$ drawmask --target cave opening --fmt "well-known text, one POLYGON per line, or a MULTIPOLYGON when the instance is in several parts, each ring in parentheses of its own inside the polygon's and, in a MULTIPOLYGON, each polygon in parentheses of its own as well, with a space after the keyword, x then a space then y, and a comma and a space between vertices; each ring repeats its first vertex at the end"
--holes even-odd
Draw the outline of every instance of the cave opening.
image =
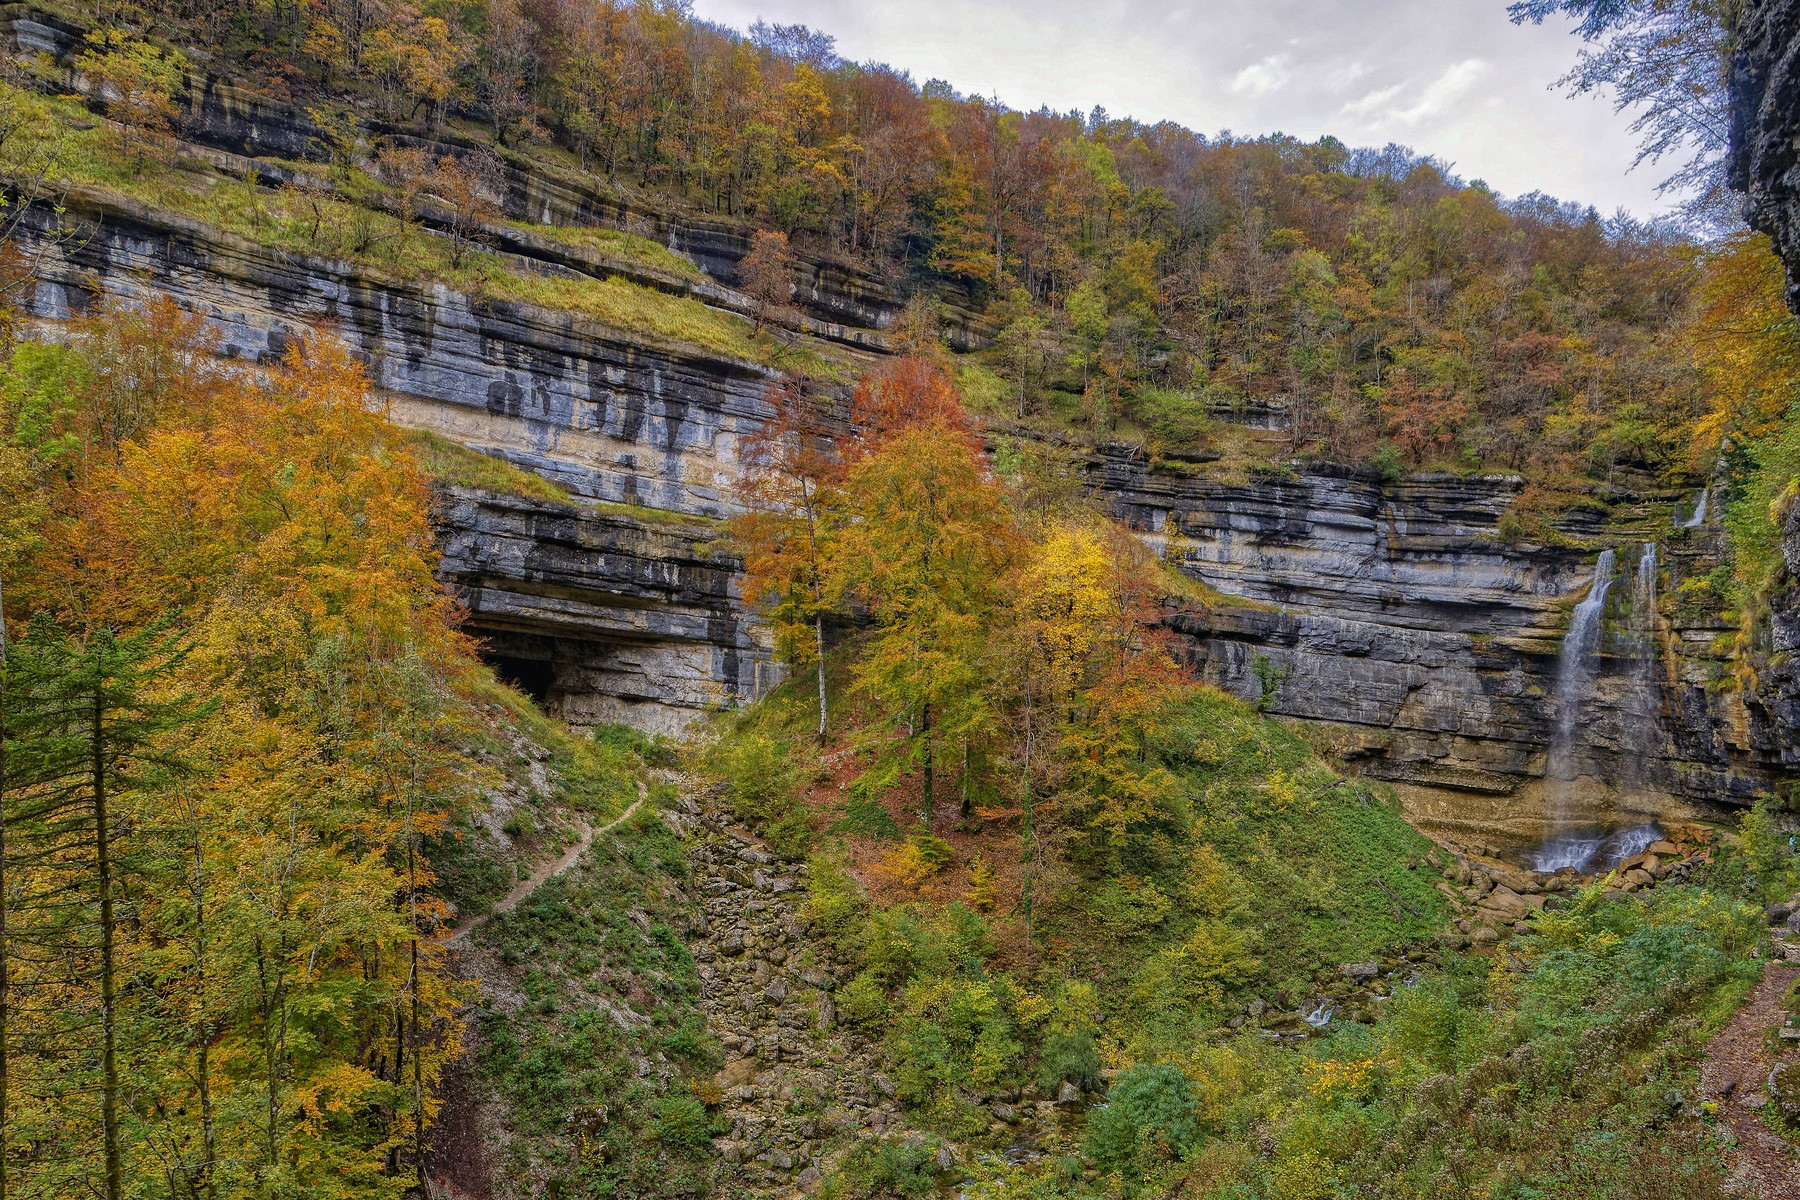
POLYGON ((555 667, 550 661, 509 655, 489 653, 482 655, 501 680, 515 687, 530 697, 541 707, 546 706, 555 678, 555 667))

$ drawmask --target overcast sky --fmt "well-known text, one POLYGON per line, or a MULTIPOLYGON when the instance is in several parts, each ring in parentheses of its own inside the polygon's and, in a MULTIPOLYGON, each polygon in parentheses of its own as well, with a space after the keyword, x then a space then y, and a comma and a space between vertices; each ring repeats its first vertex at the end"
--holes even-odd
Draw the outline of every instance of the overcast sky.
POLYGON ((1520 28, 1507 21, 1505 0, 787 0, 694 0, 697 16, 742 29, 759 17, 773 23, 803 23, 836 36, 839 54, 858 62, 874 59, 911 72, 917 82, 940 77, 965 94, 994 95, 1013 108, 1089 111, 1094 105, 1151 122, 1168 118, 1209 134, 1228 129, 1241 136, 1281 131, 1309 140, 1329 132, 1354 146, 1399 142, 1448 160, 1465 179, 1483 179, 1509 197, 1538 190, 1610 211, 1622 207, 1647 218, 1670 207, 1654 193, 1662 173, 1654 163, 1631 171, 1636 142, 1607 99, 1567 96, 1553 84, 1574 63, 1580 42, 1561 21, 1520 28))

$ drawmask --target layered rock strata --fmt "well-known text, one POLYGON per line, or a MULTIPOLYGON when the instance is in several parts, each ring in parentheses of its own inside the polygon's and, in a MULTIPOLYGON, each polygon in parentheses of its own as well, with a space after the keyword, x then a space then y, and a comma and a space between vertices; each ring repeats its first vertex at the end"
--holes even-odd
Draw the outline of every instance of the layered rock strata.
MULTIPOLYGON (((1476 828, 1533 841, 1546 832, 1545 762, 1556 714, 1550 691, 1572 603, 1592 582, 1594 552, 1507 543, 1498 525, 1522 483, 1510 477, 1421 476, 1386 484, 1364 473, 1326 467, 1234 485, 1176 470, 1153 468, 1139 456, 1119 450, 1099 465, 1098 480, 1118 514, 1185 574, 1224 595, 1224 602, 1172 604, 1166 620, 1197 676, 1281 715, 1308 720, 1328 731, 1336 751, 1368 775, 1392 782, 1414 820, 1442 827, 1476 828)), ((1574 818, 1606 823, 1633 814, 1663 817, 1700 815, 1765 789, 1791 753, 1780 714, 1743 706, 1719 682, 1719 664, 1706 658, 1715 630, 1671 627, 1663 617, 1640 629, 1629 586, 1621 586, 1609 611, 1609 628, 1574 752, 1574 818)), ((1624 538, 1589 519, 1581 533, 1624 538)), ((1622 505, 1626 517, 1668 508, 1622 505)))
POLYGON ((484 653, 503 675, 532 694, 552 713, 574 724, 623 723, 653 732, 675 733, 700 715, 754 699, 780 678, 758 628, 740 612, 735 587, 738 561, 713 546, 719 531, 703 522, 560 505, 461 489, 443 491, 436 514, 443 542, 442 576, 457 587, 469 612, 469 628, 484 641, 484 653))
POLYGON ((1747 0, 1740 13, 1730 76, 1730 142, 1727 163, 1730 186, 1744 196, 1745 216, 1753 227, 1770 235, 1788 267, 1789 305, 1800 313, 1800 4, 1794 0, 1747 0))

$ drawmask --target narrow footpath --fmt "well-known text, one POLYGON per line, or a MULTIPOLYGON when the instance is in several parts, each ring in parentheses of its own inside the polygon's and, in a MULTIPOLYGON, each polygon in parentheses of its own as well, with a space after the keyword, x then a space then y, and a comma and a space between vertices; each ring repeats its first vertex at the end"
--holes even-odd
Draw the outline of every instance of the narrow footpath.
POLYGON ((1800 967, 1771 963, 1751 995, 1709 1045, 1701 1072, 1701 1095, 1717 1104, 1720 1118, 1727 1122, 1736 1140, 1728 1186, 1739 1195, 1765 1200, 1800 1200, 1800 1159, 1796 1147, 1771 1130, 1764 1122, 1762 1111, 1768 1105, 1767 1078, 1777 1059, 1767 1048, 1772 1031, 1782 1023, 1781 999, 1800 973, 1800 967))
POLYGON ((470 934, 493 916, 510 912, 547 881, 563 873, 575 864, 591 845, 596 836, 610 832, 631 818, 646 800, 647 793, 644 785, 640 780, 637 784, 638 796, 621 814, 610 822, 597 828, 583 824, 577 841, 556 858, 539 864, 528 876, 516 883, 488 913, 476 917, 460 928, 445 943, 453 947, 462 944, 470 934))

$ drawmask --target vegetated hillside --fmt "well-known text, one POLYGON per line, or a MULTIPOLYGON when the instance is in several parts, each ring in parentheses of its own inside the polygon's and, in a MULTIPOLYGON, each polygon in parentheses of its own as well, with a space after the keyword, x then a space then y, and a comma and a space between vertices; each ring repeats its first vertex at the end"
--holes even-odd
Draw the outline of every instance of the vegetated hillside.
POLYGON ((447 963, 445 936, 455 920, 485 911, 526 863, 574 827, 614 815, 631 800, 633 764, 547 722, 492 678, 455 627, 455 600, 437 583, 424 480, 404 435, 365 407, 366 381, 340 345, 298 340, 286 362, 253 378, 219 362, 199 320, 163 302, 140 309, 105 309, 53 342, 8 340, 0 382, 0 568, 7 621, 0 628, 0 917, 0 1100, 0 1169, 17 1195, 401 1195, 412 1185, 440 1099, 440 1078, 463 1044, 461 1010, 473 996, 447 963))
POLYGON ((1786 894, 1793 861, 1767 823, 1754 834, 1756 881, 1726 855, 1706 892, 1667 883, 1644 901, 1588 895, 1489 959, 1461 957, 1440 859, 1379 794, 1337 778, 1292 731, 1179 677, 1148 617, 1160 567, 1030 468, 989 475, 941 366, 909 359, 866 386, 846 469, 832 472, 822 578, 869 614, 826 665, 827 740, 817 742, 818 694, 807 676, 723 728, 703 759, 769 848, 732 833, 641 737, 572 738, 488 678, 452 627, 448 599, 431 581, 425 498, 409 439, 363 408, 365 383, 339 347, 303 340, 280 369, 250 378, 216 362, 195 319, 161 304, 102 312, 58 343, 16 342, 4 371, 7 646, 3 683, 7 989, 5 1159, 10 1184, 43 1195, 403 1195, 424 1172, 490 1194, 690 1194, 813 1183, 835 1195, 912 1194, 962 1176, 995 1187, 1007 1148, 1024 1161, 1004 1179, 1051 1194, 1100 1195, 1186 1180, 1215 1194, 1327 1195, 1358 1183, 1416 1196, 1575 1173, 1597 1193, 1649 1170, 1698 1197, 1718 1171, 1716 1143, 1662 1101, 1740 986, 1759 922, 1733 895, 1786 894), (569 868, 503 901, 520 857, 550 858, 569 841, 569 868), (1297 1041, 1323 1000, 1363 1022, 1297 1041), (1491 1113, 1496 1078, 1522 1097, 1491 1113))
MULTIPOLYGON (((403 218, 420 197, 462 226, 504 169, 591 182, 620 214, 673 208, 776 234, 808 261, 835 263, 904 292, 923 286, 980 312, 997 340, 982 390, 993 411, 1107 437, 1122 433, 1177 451, 1231 452, 1231 432, 1213 424, 1218 414, 1276 404, 1292 451, 1403 464, 1486 466, 1578 477, 1624 464, 1665 465, 1699 403, 1697 381, 1660 338, 1683 318, 1692 258, 1678 235, 1536 196, 1509 202, 1398 146, 1373 152, 1276 136, 1250 141, 1106 116, 1009 112, 936 81, 921 87, 887 67, 838 60, 827 37, 800 28, 760 27, 745 37, 651 5, 545 6, 509 4, 426 12, 404 5, 296 8, 242 5, 200 15, 158 9, 110 19, 69 62, 35 68, 39 88, 83 91, 131 126, 178 131, 211 78, 250 88, 309 118, 288 139, 331 170, 298 175, 278 201, 226 189, 184 197, 158 183, 169 142, 137 137, 122 161, 97 164, 75 136, 77 172, 297 249, 368 255, 404 270, 466 281, 472 269, 491 293, 615 315, 630 308, 618 285, 573 288, 554 278, 520 279, 437 239, 423 240, 358 211, 365 204, 403 218)), ((692 270, 624 228, 561 239, 678 279, 692 270)), ((634 323, 754 357, 740 337, 690 325, 633 291, 634 323)), ((786 304, 777 243, 762 256, 723 266, 762 306, 786 304)), ((32 119, 37 140, 79 118, 62 108, 32 119)))
MULTIPOLYGON (((1337 777, 1296 732, 1183 677, 1156 618, 1164 568, 1088 506, 1057 456, 1027 442, 985 457, 969 410, 1098 440, 1124 435, 1230 469, 1298 452, 1405 465, 1525 466, 1539 484, 1516 529, 1531 538, 1579 491, 1625 467, 1685 472, 1730 437, 1743 596, 1776 579, 1794 377, 1760 242, 1705 247, 1543 204, 1508 205, 1402 153, 1200 138, 1106 119, 1011 113, 836 59, 805 31, 760 29, 747 41, 650 5, 528 11, 506 3, 431 12, 349 5, 50 15, 87 44, 25 65, 0 119, 10 198, 169 214, 282 252, 583 314, 648 346, 676 345, 853 391, 830 429, 804 386, 775 388, 732 532, 795 678, 693 753, 718 790, 672 775, 666 751, 617 730, 574 738, 483 673, 431 571, 422 474, 557 500, 555 488, 370 416, 359 369, 325 339, 302 339, 274 370, 232 374, 173 306, 103 310, 61 345, 11 338, 0 386, 0 580, 14 636, 4 669, 5 989, 0 1168, 45 1195, 400 1195, 426 1181, 504 1197, 819 1190, 834 1196, 919 1195, 952 1183, 986 1196, 1716 1196, 1728 1162, 1693 1086, 1701 1047, 1748 985, 1766 941, 1757 907, 1800 886, 1770 812, 1681 869, 1515 894, 1507 866, 1430 848, 1378 790, 1337 777), (947 356, 921 303, 881 339, 823 325, 817 280, 828 267, 874 303, 916 289, 945 297, 977 355, 947 356), (195 139, 226 78, 274 100, 295 161, 227 156, 195 139), (626 213, 716 217, 732 292, 627 225, 626 213), (558 188, 584 199, 550 228, 520 200, 558 188), (513 877, 573 846, 566 869, 509 896, 513 877)), ((10 244, 0 288, 22 295, 34 263, 10 244)), ((1800 1112, 1777 1087, 1774 1126, 1800 1112)))
MULTIPOLYGON (((1763 812, 1751 829, 1757 877, 1728 849, 1630 900, 1609 883, 1553 879, 1548 897, 1528 875, 1460 852, 1451 861, 1403 823, 1387 798, 1335 775, 1296 733, 1180 676, 1150 615, 1160 566, 1020 462, 997 479, 983 473, 944 367, 904 358, 857 388, 851 435, 821 457, 797 407, 780 406, 767 445, 752 453, 751 512, 735 524, 748 551, 749 590, 771 602, 789 660, 814 669, 720 729, 705 757, 730 806, 785 856, 809 855, 809 934, 835 970, 833 1019, 878 1047, 882 1084, 912 1129, 867 1116, 867 1137, 845 1149, 840 1120, 785 1126, 754 1107, 801 1096, 785 1054, 751 1018, 718 1082, 737 1138, 769 1147, 732 1173, 776 1187, 810 1159, 825 1195, 916 1195, 958 1177, 985 1194, 1279 1196, 1622 1195, 1650 1175, 1680 1195, 1719 1196, 1727 1162, 1690 1093, 1704 1042, 1753 980, 1762 924, 1752 900, 1792 889, 1792 863, 1763 812), (824 617, 847 603, 863 618, 820 658, 824 617), (1492 895, 1452 885, 1493 869, 1492 895), (1108 1101, 1071 1120, 1102 1083, 1108 1101)), ((781 947, 758 967, 786 993, 781 947)), ((840 1111, 829 1092, 800 1113, 840 1111)), ((787 1024, 786 1006, 768 1005, 762 1022, 787 1024)))

